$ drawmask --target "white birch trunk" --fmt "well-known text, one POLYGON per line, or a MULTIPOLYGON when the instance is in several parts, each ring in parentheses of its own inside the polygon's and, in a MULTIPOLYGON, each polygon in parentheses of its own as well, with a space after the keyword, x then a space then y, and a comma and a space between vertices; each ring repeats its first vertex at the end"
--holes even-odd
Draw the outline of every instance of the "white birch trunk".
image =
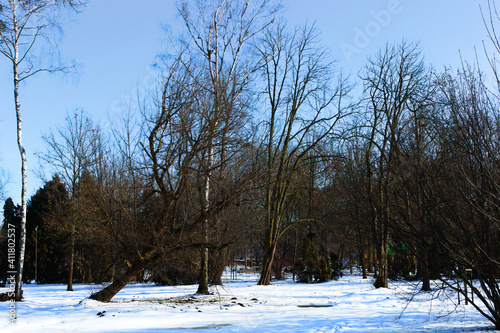
MULTIPOLYGON (((24 263, 26 239, 26 222, 27 200, 27 162, 25 149, 22 142, 22 128, 21 111, 19 99, 19 84, 18 61, 18 45, 15 43, 15 55, 13 64, 14 78, 14 94, 17 125, 17 142, 21 157, 22 165, 21 171, 22 175, 21 204, 21 210, 20 241, 18 253, 19 255, 16 281, 15 296, 17 300, 21 299, 22 280, 24 263)), ((17 27, 14 25, 15 32, 17 36, 17 27)))
POLYGON ((213 156, 213 145, 211 141, 207 159, 207 168, 205 178, 203 198, 203 213, 205 217, 204 222, 204 239, 205 245, 202 251, 200 279, 198 290, 197 292, 201 294, 209 294, 208 288, 209 280, 208 274, 209 254, 208 242, 209 240, 209 223, 208 219, 209 203, 210 188, 211 174, 211 170, 213 166, 214 157, 213 156))

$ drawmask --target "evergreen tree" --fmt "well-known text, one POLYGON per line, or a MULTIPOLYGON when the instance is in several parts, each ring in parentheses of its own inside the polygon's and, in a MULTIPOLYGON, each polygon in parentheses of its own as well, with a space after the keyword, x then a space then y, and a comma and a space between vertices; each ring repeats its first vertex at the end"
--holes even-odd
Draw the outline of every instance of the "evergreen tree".
POLYGON ((65 281, 66 276, 65 255, 67 248, 67 241, 65 241, 67 234, 64 229, 64 220, 67 219, 69 197, 65 186, 60 180, 59 176, 55 175, 50 181, 46 182, 44 186, 37 191, 29 200, 27 210, 27 236, 25 270, 25 280, 30 281, 35 280, 35 263, 37 267, 37 283, 61 283, 65 281))
POLYGON ((9 268, 8 253, 9 246, 8 242, 9 226, 14 226, 15 230, 15 245, 16 253, 14 266, 17 267, 19 256, 20 227, 21 221, 21 208, 19 205, 15 205, 12 199, 8 198, 5 202, 3 207, 4 213, 3 223, 0 232, 0 285, 5 285, 7 277, 7 272, 14 270, 9 268))

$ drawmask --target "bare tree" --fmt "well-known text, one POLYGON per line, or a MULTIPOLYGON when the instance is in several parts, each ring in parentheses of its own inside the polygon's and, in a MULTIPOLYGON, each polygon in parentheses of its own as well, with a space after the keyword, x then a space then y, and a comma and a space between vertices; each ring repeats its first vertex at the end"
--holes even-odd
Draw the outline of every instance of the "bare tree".
POLYGON ((436 270, 430 262, 430 247, 425 243, 431 243, 429 230, 433 227, 433 212, 436 207, 436 202, 433 198, 429 188, 434 180, 433 166, 435 161, 433 157, 436 153, 436 141, 437 135, 434 124, 436 104, 435 84, 433 84, 433 76, 429 69, 424 69, 420 78, 415 78, 415 88, 411 97, 406 105, 406 114, 404 115, 401 133, 402 138, 400 146, 400 162, 395 172, 399 184, 393 188, 395 212, 403 223, 394 226, 397 232, 404 233, 410 230, 418 237, 411 240, 416 247, 416 257, 418 261, 418 267, 417 276, 422 279, 422 291, 431 291, 430 281, 432 273, 436 277, 436 270))
POLYGON ((367 143, 363 138, 363 126, 357 123, 354 127, 353 136, 346 143, 342 152, 342 159, 337 168, 333 170, 331 183, 336 187, 330 192, 340 192, 342 204, 338 205, 345 209, 345 230, 352 229, 354 233, 359 253, 359 261, 362 270, 363 278, 367 279, 367 269, 370 270, 370 262, 364 259, 368 249, 373 247, 370 236, 369 209, 367 202, 366 191, 362 191, 366 186, 366 166, 364 158, 366 154, 367 143))
POLYGON ((0 170, 0 198, 4 196, 5 193, 4 192, 6 187, 9 182, 9 178, 8 173, 4 170, 0 170))
POLYGON ((89 198, 97 208, 99 216, 103 216, 101 224, 112 239, 118 259, 125 264, 125 269, 112 284, 91 296, 92 299, 107 302, 143 270, 176 251, 195 246, 191 239, 204 217, 201 213, 190 210, 182 210, 182 203, 190 200, 188 191, 196 174, 192 164, 204 143, 190 136, 191 131, 187 130, 200 127, 199 118, 193 116, 196 103, 196 86, 179 59, 175 59, 166 74, 158 97, 154 96, 151 104, 141 104, 144 122, 140 135, 132 135, 132 127, 125 126, 125 132, 115 138, 119 141, 117 154, 108 161, 101 181, 97 181, 91 187, 89 198))
POLYGON ((91 172, 97 163, 102 147, 101 131, 93 122, 89 116, 85 111, 81 110, 72 114, 68 114, 64 126, 58 127, 56 131, 43 136, 43 140, 46 145, 48 151, 44 154, 38 154, 41 159, 53 167, 53 171, 59 174, 62 180, 68 187, 70 194, 70 199, 73 207, 71 208, 72 215, 67 226, 70 234, 70 250, 68 262, 68 273, 67 290, 72 291, 73 274, 75 249, 75 240, 77 236, 78 216, 78 188, 81 178, 85 172, 91 172))
POLYGON ((500 54, 500 36, 497 30, 497 26, 500 22, 500 15, 497 8, 496 3, 488 0, 488 13, 483 12, 483 8, 480 6, 482 16, 484 25, 486 29, 488 38, 492 47, 493 47, 493 51, 489 52, 487 48, 483 41, 483 45, 489 64, 489 65, 493 72, 494 76, 496 80, 496 88, 499 93, 500 91, 500 74, 498 66, 499 66, 500 59, 498 58, 500 54))
POLYGON ((396 180, 396 171, 400 162, 401 130, 404 126, 403 119, 405 113, 412 107, 411 103, 420 97, 422 84, 426 74, 424 65, 420 55, 418 45, 409 43, 403 41, 400 45, 386 45, 375 57, 370 59, 363 75, 364 87, 367 97, 367 109, 371 114, 370 132, 368 136, 368 148, 366 154, 367 178, 367 193, 369 201, 373 236, 376 249, 378 264, 378 275, 374 286, 388 288, 388 281, 387 250, 390 236, 391 210, 390 196, 396 180))
MULTIPOLYGON (((196 73, 202 73, 193 77, 207 99, 202 106, 203 113, 199 114, 205 122, 200 129, 205 130, 206 146, 202 151, 203 166, 201 171, 204 179, 204 183, 201 192, 202 211, 205 216, 210 208, 210 194, 212 190, 212 175, 215 169, 223 167, 227 157, 228 132, 235 116, 245 110, 247 106, 241 103, 252 74, 257 68, 249 48, 253 39, 271 22, 275 11, 270 0, 261 0, 247 1, 235 0, 201 1, 192 2, 180 1, 179 12, 187 29, 189 39, 183 39, 184 46, 196 62, 196 73), (216 158, 217 152, 219 156, 217 163, 216 158)), ((205 219, 204 225, 205 245, 202 252, 200 283, 197 293, 208 294, 208 262, 209 220, 205 219)))
POLYGON ((264 205, 265 209, 265 220, 263 245, 264 255, 259 285, 270 285, 272 265, 278 241, 289 226, 284 226, 283 221, 293 195, 290 186, 295 175, 318 144, 330 135, 334 136, 334 128, 346 114, 342 104, 347 91, 344 80, 335 88, 331 88, 333 67, 328 54, 319 44, 317 33, 314 27, 297 28, 293 33, 289 33, 283 24, 279 23, 267 30, 258 50, 264 62, 261 73, 265 84, 263 94, 266 98, 265 110, 268 118, 263 121, 267 124, 265 134, 266 185, 264 205))
POLYGON ((458 291, 484 316, 499 328, 500 324, 500 290, 498 284, 500 273, 500 249, 498 241, 500 222, 500 147, 499 143, 500 127, 499 100, 485 85, 481 74, 470 68, 464 68, 455 76, 445 73, 438 80, 443 110, 439 120, 439 139, 440 149, 439 182, 434 180, 433 192, 439 203, 439 223, 433 224, 432 233, 442 246, 440 253, 446 268, 454 275, 442 280, 447 286, 458 291), (466 278, 466 269, 469 269, 477 284, 466 278))
POLYGON ((0 13, 1 28, 0 33, 0 53, 6 57, 12 65, 15 109, 17 125, 17 141, 22 163, 21 216, 21 239, 18 252, 20 257, 19 264, 17 269, 15 298, 19 300, 21 296, 21 289, 26 239, 27 166, 26 153, 22 138, 22 129, 21 106, 19 96, 19 84, 36 74, 42 72, 52 73, 65 70, 67 68, 55 67, 46 67, 33 57, 35 50, 38 46, 40 40, 49 40, 48 32, 57 25, 51 18, 53 14, 63 8, 77 9, 84 4, 84 0, 8 0, 1 2, 0 13))

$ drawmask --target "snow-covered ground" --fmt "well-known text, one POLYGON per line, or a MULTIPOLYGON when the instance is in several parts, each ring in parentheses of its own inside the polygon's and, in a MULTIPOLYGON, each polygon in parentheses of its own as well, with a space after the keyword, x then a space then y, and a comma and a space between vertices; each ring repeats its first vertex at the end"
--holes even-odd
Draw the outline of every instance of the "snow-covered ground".
POLYGON ((431 293, 413 295, 414 286, 406 282, 390 282, 390 289, 374 289, 372 279, 364 280, 358 275, 346 275, 339 280, 320 284, 299 284, 290 280, 274 282, 272 286, 256 286, 258 275, 242 274, 237 280, 229 281, 222 287, 212 288, 213 296, 195 296, 197 285, 171 287, 146 284, 130 284, 116 296, 111 303, 103 304, 86 298, 98 288, 90 285, 74 285, 75 292, 67 292, 64 285, 28 285, 24 287, 25 301, 17 304, 17 320, 15 324, 8 324, 7 302, 0 303, 0 332, 51 332, 208 332, 212 331, 231 332, 434 332, 491 332, 492 325, 474 310, 471 305, 456 305, 456 295, 442 293, 438 295, 431 293))

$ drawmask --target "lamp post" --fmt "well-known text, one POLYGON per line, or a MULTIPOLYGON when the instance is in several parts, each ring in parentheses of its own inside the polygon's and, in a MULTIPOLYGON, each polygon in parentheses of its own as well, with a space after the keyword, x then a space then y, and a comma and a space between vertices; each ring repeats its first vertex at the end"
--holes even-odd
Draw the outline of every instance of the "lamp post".
POLYGON ((35 229, 35 262, 35 284, 37 284, 37 252, 38 239, 37 235, 38 231, 38 226, 36 226, 35 229))

